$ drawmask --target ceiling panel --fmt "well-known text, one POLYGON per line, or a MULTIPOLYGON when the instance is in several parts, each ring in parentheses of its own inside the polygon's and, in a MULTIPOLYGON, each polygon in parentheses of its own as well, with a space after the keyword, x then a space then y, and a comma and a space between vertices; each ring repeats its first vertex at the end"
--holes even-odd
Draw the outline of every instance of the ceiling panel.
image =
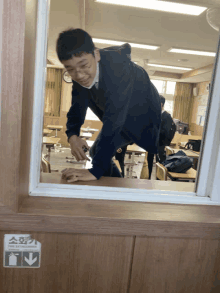
MULTIPOLYGON (((215 52, 217 47, 218 36, 218 32, 211 28, 206 20, 206 13, 204 12, 199 16, 188 16, 180 14, 164 12, 113 5, 104 4, 98 3, 93 0, 85 0, 86 10, 85 18, 86 30, 90 33, 92 37, 147 44, 157 45, 161 48, 155 51, 132 48, 132 60, 136 61, 143 67, 145 60, 154 63, 168 65, 196 68, 205 66, 214 62, 214 57, 208 57, 171 53, 167 52, 171 47, 175 47, 189 49, 210 51, 215 52), (187 59, 187 61, 177 61, 181 59, 187 59)), ((51 0, 51 6, 49 32, 48 51, 48 59, 57 64, 61 64, 57 60, 55 49, 56 42, 59 32, 69 27, 80 27, 79 6, 83 0, 71 1, 73 0, 51 0)), ((219 0, 193 0, 187 1, 183 0, 184 3, 204 6, 209 7, 220 5, 219 0)), ((183 73, 183 71, 167 69, 150 68, 150 69, 178 73, 183 73)), ((96 45, 101 48, 108 45, 96 45)), ((171 2, 182 2, 174 0, 171 2)))

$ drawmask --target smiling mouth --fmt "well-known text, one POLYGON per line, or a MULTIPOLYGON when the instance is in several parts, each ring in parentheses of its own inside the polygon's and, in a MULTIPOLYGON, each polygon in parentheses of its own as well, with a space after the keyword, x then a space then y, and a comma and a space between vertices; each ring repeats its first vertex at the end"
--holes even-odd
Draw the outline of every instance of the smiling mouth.
POLYGON ((89 79, 82 81, 78 82, 82 84, 87 84, 89 79))

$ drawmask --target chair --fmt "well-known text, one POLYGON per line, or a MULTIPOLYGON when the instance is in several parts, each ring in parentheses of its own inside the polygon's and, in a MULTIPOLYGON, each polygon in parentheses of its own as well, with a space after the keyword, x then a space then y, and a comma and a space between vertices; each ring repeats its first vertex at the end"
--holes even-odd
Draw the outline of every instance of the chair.
POLYGON ((163 166, 163 165, 158 162, 156 164, 156 179, 159 180, 163 180, 167 181, 167 176, 168 172, 167 168, 163 166))
POLYGON ((161 164, 158 161, 156 164, 156 178, 160 180, 164 180, 166 181, 168 177, 173 181, 177 180, 184 181, 190 181, 194 182, 196 178, 197 172, 192 168, 191 168, 184 173, 177 173, 168 171, 166 167, 165 167, 161 164))
POLYGON ((113 160, 120 172, 122 173, 121 167, 118 160, 115 159, 113 160))
POLYGON ((167 146, 166 149, 166 156, 168 156, 175 153, 175 151, 171 148, 167 146))
POLYGON ((49 162, 45 159, 43 155, 42 154, 41 167, 41 171, 45 173, 51 173, 51 166, 49 162))

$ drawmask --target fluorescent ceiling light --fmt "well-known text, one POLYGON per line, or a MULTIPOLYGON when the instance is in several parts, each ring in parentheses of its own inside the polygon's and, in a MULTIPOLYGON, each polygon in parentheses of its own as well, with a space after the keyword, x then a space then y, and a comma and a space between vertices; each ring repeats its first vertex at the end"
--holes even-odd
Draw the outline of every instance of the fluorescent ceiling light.
POLYGON ((150 0, 96 0, 96 2, 119 5, 134 7, 141 8, 156 10, 167 12, 179 13, 181 14, 194 15, 198 16, 199 15, 207 9, 207 7, 203 7, 199 6, 191 5, 176 3, 164 1, 150 0))
POLYGON ((174 66, 163 65, 157 64, 147 63, 147 66, 157 67, 168 68, 173 69, 184 70, 189 71, 193 69, 193 68, 178 67, 174 66))
MULTIPOLYGON (((119 45, 119 46, 127 42, 123 42, 110 40, 101 39, 93 38, 93 42, 95 43, 106 44, 113 45, 117 45, 115 46, 119 45)), ((147 45, 132 43, 129 42, 129 44, 130 44, 132 48, 133 47, 144 49, 152 50, 156 50, 160 47, 159 46, 147 45)))
POLYGON ((189 50, 184 49, 170 48, 172 49, 168 50, 168 52, 175 53, 180 53, 193 55, 197 55, 206 56, 215 57, 216 53, 214 52, 207 52, 203 51, 189 50))

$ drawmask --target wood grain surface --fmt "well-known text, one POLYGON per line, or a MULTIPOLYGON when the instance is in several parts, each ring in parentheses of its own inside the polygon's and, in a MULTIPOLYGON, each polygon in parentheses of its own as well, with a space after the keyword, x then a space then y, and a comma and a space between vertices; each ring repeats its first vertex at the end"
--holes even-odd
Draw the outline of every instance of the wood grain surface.
POLYGON ((47 128, 52 130, 56 130, 57 128, 58 131, 62 129, 64 127, 61 125, 47 125, 47 128))
POLYGON ((141 179, 136 179, 109 177, 103 177, 98 180, 92 181, 84 181, 73 183, 69 183, 65 180, 61 178, 61 173, 57 172, 55 173, 41 173, 40 183, 44 183, 67 184, 73 185, 73 188, 78 185, 101 186, 113 187, 126 188, 143 189, 152 190, 161 190, 168 191, 170 190, 175 191, 194 192, 195 183, 187 183, 167 181, 165 182, 153 180, 141 179))
POLYGON ((60 140, 60 138, 52 137, 43 137, 43 144, 52 144, 53 145, 59 142, 60 140))
POLYGON ((51 216, 73 217, 89 218, 106 219, 110 218, 112 219, 149 221, 148 222, 152 224, 154 223, 160 225, 163 221, 165 226, 167 222, 180 224, 181 222, 187 225, 195 223, 202 224, 220 224, 220 216, 219 218, 220 207, 216 206, 187 205, 177 204, 155 203, 150 203, 118 201, 83 199, 53 198, 52 200, 48 197, 36 197, 30 196, 24 200, 19 212, 18 216, 23 216, 30 215, 34 216, 41 215, 51 216))
MULTIPOLYGON (((193 158, 199 158, 200 153, 195 152, 191 150, 185 149, 181 149, 181 151, 183 151, 188 157, 193 158)), ((180 149, 176 149, 169 146, 166 146, 165 148, 166 150, 170 150, 172 154, 173 153, 178 153, 176 152, 180 151, 180 149)))
POLYGON ((24 50, 24 34, 23 34, 25 27, 25 8, 24 1, 19 0, 4 0, 3 7, 3 34, 2 39, 4 40, 2 50, 2 64, 1 87, 1 128, 0 151, 0 171, 1 169, 0 184, 1 189, 0 194, 0 201, 6 206, 10 207, 13 211, 17 211, 17 197, 19 182, 19 167, 21 135, 22 100, 24 50))
POLYGON ((122 202, 99 200, 67 199, 57 198, 49 199, 51 198, 39 197, 35 198, 31 197, 24 200, 21 210, 18 214, 0 214, 0 226, 2 230, 11 230, 15 229, 25 231, 31 230, 33 231, 78 233, 123 235, 157 237, 197 238, 210 239, 220 239, 220 228, 219 207, 211 206, 158 204, 148 203, 122 202))
MULTIPOLYGON (((28 231, 32 237, 41 243, 41 267, 36 269, 2 268, 3 258, 2 252, 0 255, 0 276, 0 291, 6 293, 79 293, 113 293, 127 293, 130 276, 131 266, 131 260, 133 249, 133 237, 123 236, 113 236, 90 235, 59 233, 32 233, 28 231)), ((3 251, 3 244, 4 234, 19 233, 19 231, 0 231, 0 250, 3 251)))
MULTIPOLYGON (((0 284, 1 292, 14 293, 93 293, 143 293, 147 292, 192 293, 218 293, 219 279, 220 264, 219 260, 220 252, 219 240, 214 240, 153 237, 142 237, 90 235, 62 233, 39 233, 27 231, 32 237, 41 243, 41 268, 33 269, 4 268, 0 266, 0 284)), ((5 234, 19 234, 23 232, 17 230, 10 231, 6 230, 0 232, 0 248, 3 252, 3 240, 5 234)), ((0 262, 3 263, 3 254, 0 254, 0 262)))
POLYGON ((197 174, 196 170, 195 170, 192 168, 191 168, 184 173, 179 173, 171 172, 167 171, 169 172, 167 173, 170 178, 177 179, 196 179, 196 174, 197 174))
POLYGON ((169 238, 165 239, 161 237, 154 237, 150 238, 144 237, 136 237, 133 260, 131 286, 129 292, 130 293, 158 292, 181 293, 189 292, 192 293, 207 293, 211 291, 216 274, 216 270, 220 271, 220 262, 216 263, 216 259, 219 252, 219 241, 215 240, 190 239, 181 239, 169 238))
POLYGON ((132 152, 131 153, 133 152, 138 153, 144 153, 147 151, 135 144, 132 145, 128 145, 127 148, 126 152, 128 153, 132 152))
MULTIPOLYGON (((24 36, 24 57, 25 55, 24 62, 23 87, 23 94, 20 98, 22 102, 22 106, 21 135, 20 157, 19 182, 19 187, 17 191, 18 203, 19 207, 24 197, 28 195, 29 186, 30 164, 31 147, 32 131, 32 115, 34 91, 35 62, 36 40, 36 35, 37 31, 36 29, 38 0, 24 1, 20 0, 16 2, 18 2, 21 7, 23 7, 25 14, 24 22, 26 23, 25 30, 19 32, 24 36)), ((10 95, 7 99, 11 99, 10 95)), ((19 119, 16 123, 20 123, 19 119)), ((16 23, 13 24, 16 26, 16 23)))
POLYGON ((47 129, 43 129, 43 135, 45 135, 45 136, 52 133, 52 130, 47 129))

